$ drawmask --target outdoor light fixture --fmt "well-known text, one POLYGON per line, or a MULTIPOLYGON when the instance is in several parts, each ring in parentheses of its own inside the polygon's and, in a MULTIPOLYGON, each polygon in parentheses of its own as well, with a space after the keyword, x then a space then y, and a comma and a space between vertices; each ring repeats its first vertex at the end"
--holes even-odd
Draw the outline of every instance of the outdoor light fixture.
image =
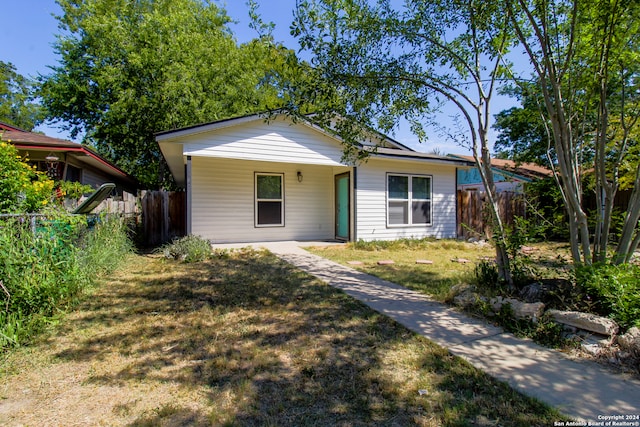
POLYGON ((303 176, 301 171, 297 171, 297 179, 299 183, 300 181, 300 184, 303 180, 303 176))
POLYGON ((54 163, 59 161, 59 157, 55 155, 55 154, 51 152, 50 154, 45 157, 45 160, 48 162, 54 163))
POLYGON ((47 170, 47 174, 50 178, 55 179, 59 178, 58 177, 58 171, 59 157, 52 152, 50 152, 45 158, 47 170))

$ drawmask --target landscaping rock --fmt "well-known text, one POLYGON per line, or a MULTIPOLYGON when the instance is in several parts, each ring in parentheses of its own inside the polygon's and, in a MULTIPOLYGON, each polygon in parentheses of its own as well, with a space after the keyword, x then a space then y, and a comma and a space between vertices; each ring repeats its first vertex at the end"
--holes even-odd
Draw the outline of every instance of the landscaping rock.
POLYGON ((552 309, 547 312, 556 322, 599 334, 612 336, 618 332, 619 328, 616 322, 610 319, 592 314, 572 311, 566 311, 554 310, 552 309))
POLYGON ((485 240, 479 240, 475 242, 472 243, 475 245, 480 247, 484 247, 489 246, 489 242, 488 244, 485 240))
POLYGON ((422 260, 418 259, 420 260, 416 260, 416 264, 422 264, 429 265, 433 264, 433 261, 429 260, 422 260))
POLYGON ((548 290, 544 288, 542 284, 538 282, 536 282, 522 288, 519 295, 524 301, 528 302, 532 302, 541 301, 544 297, 547 294, 548 290))
POLYGON ((453 303, 457 306, 464 308, 474 307, 473 306, 480 301, 485 301, 486 298, 471 290, 466 290, 456 295, 453 299, 453 303))
POLYGON ((461 263, 463 264, 472 262, 470 260, 462 258, 455 258, 450 261, 454 262, 461 263))
POLYGON ((381 260, 376 263, 379 265, 392 265, 396 263, 392 260, 381 260))
POLYGON ((515 317, 518 319, 528 319, 536 322, 540 317, 543 314, 545 305, 542 302, 530 303, 523 302, 516 299, 511 298, 496 297, 488 301, 495 313, 499 312, 503 305, 508 304, 510 305, 515 317))
POLYGON ((563 279, 543 279, 523 287, 519 293, 519 297, 526 302, 542 302, 548 305, 551 305, 564 297, 568 297, 571 293, 573 285, 569 280, 563 279))
POLYGON ((636 327, 632 327, 624 334, 617 337, 617 342, 621 349, 633 354, 636 357, 640 357, 640 328, 636 327))
POLYGON ((586 352, 594 356, 598 356, 611 346, 611 337, 595 334, 587 333, 583 331, 582 333, 579 333, 574 336, 574 341, 579 342, 582 349, 586 352))

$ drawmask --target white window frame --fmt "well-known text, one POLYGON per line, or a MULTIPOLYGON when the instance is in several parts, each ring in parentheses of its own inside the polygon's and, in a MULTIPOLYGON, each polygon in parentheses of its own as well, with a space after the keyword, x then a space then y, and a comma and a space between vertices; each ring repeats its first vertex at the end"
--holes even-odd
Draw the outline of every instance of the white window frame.
POLYGON ((281 227, 285 226, 284 218, 285 218, 285 179, 284 173, 254 172, 254 227, 258 228, 281 227), (281 193, 279 199, 258 199, 258 176, 276 176, 280 177, 281 183, 281 193), (271 224, 259 224, 258 220, 259 202, 281 202, 280 218, 280 222, 271 224))
POLYGON ((391 172, 386 174, 386 222, 388 228, 409 227, 418 227, 433 226, 433 176, 424 174, 392 173, 391 172), (389 178, 393 176, 396 177, 407 177, 408 183, 408 191, 407 198, 391 198, 389 190, 389 178), (407 214, 408 222, 405 224, 391 224, 390 219, 390 210, 389 206, 391 202, 402 202, 407 203, 407 214), (429 180, 429 199, 413 199, 413 177, 421 178, 425 178, 429 180), (429 215, 428 222, 424 223, 413 223, 413 202, 429 202, 429 215))

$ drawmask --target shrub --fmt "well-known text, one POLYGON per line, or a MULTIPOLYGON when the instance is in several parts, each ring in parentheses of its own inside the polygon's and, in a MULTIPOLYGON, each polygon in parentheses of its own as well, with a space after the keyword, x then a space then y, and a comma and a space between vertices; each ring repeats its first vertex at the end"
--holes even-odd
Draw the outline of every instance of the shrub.
POLYGON ((13 219, 0 221, 0 348, 21 344, 38 331, 42 325, 58 313, 73 305, 82 291, 92 284, 96 278, 112 269, 131 249, 126 232, 126 228, 121 225, 122 221, 104 221, 88 231, 83 217, 58 214, 51 219, 40 221, 34 234, 28 221, 13 219))
POLYGON ((117 266, 122 262, 127 255, 133 252, 133 245, 129 228, 125 220, 121 217, 114 215, 105 215, 98 218, 95 226, 88 232, 83 237, 78 243, 82 250, 79 259, 83 268, 88 271, 92 271, 93 274, 104 275, 114 271, 117 266))
POLYGON ((55 183, 56 191, 56 196, 60 198, 58 203, 62 204, 65 199, 70 201, 74 203, 74 208, 78 201, 83 195, 91 193, 95 191, 90 185, 82 184, 78 182, 64 181, 59 181, 55 183))
POLYGON ((45 173, 38 172, 31 166, 27 164, 25 159, 18 155, 17 149, 13 145, 0 141, 0 212, 37 212, 47 205, 51 199, 54 182, 48 178, 45 173))
POLYGON ((0 347, 10 343, 17 344, 27 334, 29 329, 35 329, 35 321, 42 316, 47 317, 53 315, 57 308, 67 302, 86 284, 87 276, 81 271, 77 256, 78 252, 72 243, 76 230, 68 224, 57 222, 40 223, 35 234, 30 228, 28 221, 11 220, 2 222, 0 229, 0 279, 3 284, 0 309, 0 347))
POLYGON ((187 263, 204 261, 212 256, 212 249, 209 241, 198 236, 191 235, 175 240, 159 249, 165 257, 182 261, 187 263))
POLYGON ((486 289, 495 289, 499 284, 499 278, 498 269, 497 265, 495 261, 482 260, 475 266, 474 273, 476 280, 478 285, 486 289))
POLYGON ((611 317, 625 330, 633 326, 640 326, 640 266, 631 264, 624 264, 620 265, 599 265, 582 267, 576 270, 577 283, 583 288, 585 293, 595 302, 594 309, 599 314, 611 317))

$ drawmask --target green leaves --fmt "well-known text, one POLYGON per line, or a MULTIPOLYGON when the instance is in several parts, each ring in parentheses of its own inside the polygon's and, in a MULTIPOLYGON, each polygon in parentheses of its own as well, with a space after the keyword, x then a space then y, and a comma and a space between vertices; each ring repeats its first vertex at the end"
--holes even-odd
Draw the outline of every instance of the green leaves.
POLYGON ((0 120, 25 130, 31 131, 43 118, 43 112, 39 105, 34 101, 34 82, 17 73, 13 64, 0 61, 0 120))
MULTIPOLYGON (((401 6, 384 0, 372 2, 362 0, 320 1, 321 0, 299 2, 291 33, 297 36, 302 47, 312 53, 311 69, 306 87, 293 95, 298 105, 313 101, 316 112, 330 123, 336 114, 369 127, 391 133, 401 118, 408 120, 417 135, 426 138, 425 125, 442 125, 433 120, 443 103, 450 102, 458 109, 473 111, 490 98, 493 82, 505 73, 503 68, 496 66, 497 59, 508 52, 515 38, 507 26, 506 16, 500 9, 501 3, 480 4, 451 0, 434 2, 408 1, 401 6), (328 82, 332 87, 328 91, 324 82, 328 82)), ((342 136, 349 139, 349 134, 341 132, 342 136)), ((355 129, 343 129, 351 133, 355 129)))
POLYGON ((65 15, 58 17, 65 34, 59 38, 56 48, 61 57, 61 65, 50 75, 42 78, 41 95, 51 117, 68 123, 73 134, 84 134, 84 140, 150 188, 171 184, 154 136, 156 132, 264 110, 280 105, 278 92, 265 77, 270 71, 273 58, 285 54, 272 44, 256 42, 238 46, 227 26, 230 17, 213 3, 190 0, 144 0, 133 2, 121 0, 98 0, 78 1, 59 1, 65 15))
POLYGON ((2 135, 0 132, 0 213, 37 212, 46 206, 51 199, 54 182, 47 178, 46 174, 38 172, 19 155, 17 149, 11 144, 1 140, 2 135))

